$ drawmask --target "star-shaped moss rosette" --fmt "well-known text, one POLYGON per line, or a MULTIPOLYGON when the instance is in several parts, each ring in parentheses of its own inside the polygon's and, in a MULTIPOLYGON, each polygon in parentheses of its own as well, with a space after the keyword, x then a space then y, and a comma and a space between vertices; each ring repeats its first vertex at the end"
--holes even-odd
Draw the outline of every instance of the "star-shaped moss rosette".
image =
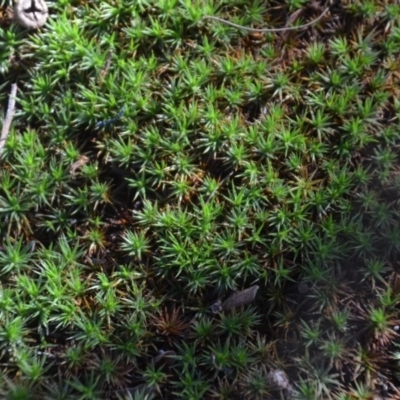
MULTIPOLYGON (((51 18, 39 29, 24 30, 16 24, 0 20, 0 118, 3 126, 12 85, 17 84, 15 111, 0 157, 0 398, 99 399, 161 398, 296 399, 396 398, 400 385, 398 373, 399 253, 400 239, 398 204, 400 183, 398 163, 399 135, 399 5, 377 0, 329 2, 279 1, 237 1, 216 5, 207 0, 188 1, 51 2, 51 18), (249 33, 202 17, 210 15, 250 27, 295 27, 314 21, 329 5, 329 11, 317 22, 303 29, 286 32, 249 33)), ((0 0, 1 13, 11 2, 0 0)))

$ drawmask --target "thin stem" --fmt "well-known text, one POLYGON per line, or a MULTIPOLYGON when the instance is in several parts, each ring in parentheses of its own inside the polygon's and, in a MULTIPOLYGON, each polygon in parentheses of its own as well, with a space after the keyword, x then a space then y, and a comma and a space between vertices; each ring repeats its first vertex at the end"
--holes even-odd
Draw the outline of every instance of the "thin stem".
POLYGON ((288 31, 299 30, 306 28, 316 23, 323 18, 325 14, 330 10, 328 6, 317 18, 303 25, 299 26, 288 27, 276 28, 254 28, 238 25, 227 20, 218 17, 212 16, 204 16, 203 19, 209 19, 217 21, 233 27, 251 32, 262 33, 284 32, 288 31))
POLYGON ((15 102, 17 90, 17 84, 12 84, 6 116, 3 125, 0 140, 0 153, 2 152, 1 151, 4 146, 6 140, 9 133, 10 128, 15 111, 15 102))

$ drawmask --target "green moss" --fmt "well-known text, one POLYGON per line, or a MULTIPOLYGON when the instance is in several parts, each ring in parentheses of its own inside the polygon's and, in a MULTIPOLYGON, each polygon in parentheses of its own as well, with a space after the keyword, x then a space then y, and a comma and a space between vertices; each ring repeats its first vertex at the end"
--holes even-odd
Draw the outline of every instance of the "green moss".
MULTIPOLYGON (((272 2, 268 11, 263 2, 240 0, 218 5, 210 1, 145 0, 110 2, 60 2, 52 4, 49 22, 38 31, 27 31, 3 18, 0 23, 0 95, 4 116, 11 83, 18 83, 17 112, 0 157, 0 394, 5 398, 94 399, 187 398, 272 398, 325 399, 365 398, 371 394, 365 379, 383 379, 393 385, 376 384, 375 394, 385 398, 394 395, 400 377, 391 365, 398 352, 398 253, 400 248, 398 151, 399 145, 398 59, 399 51, 398 7, 376 0, 334 5, 322 20, 307 29, 285 33, 251 34, 203 17, 216 14, 242 25, 282 27, 292 15, 292 26, 315 19, 319 10, 303 1, 272 2), (256 284, 259 288, 255 300, 248 306, 221 312, 215 303, 256 284), (286 375, 290 386, 284 387, 271 377, 274 370, 286 375)), ((9 2, 0 1, 2 15, 9 2)))

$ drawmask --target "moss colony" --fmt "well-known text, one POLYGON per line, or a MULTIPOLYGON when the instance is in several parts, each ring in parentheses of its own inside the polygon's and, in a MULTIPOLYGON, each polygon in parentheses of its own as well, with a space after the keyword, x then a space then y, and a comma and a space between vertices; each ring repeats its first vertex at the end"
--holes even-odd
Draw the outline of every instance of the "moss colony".
POLYGON ((294 399, 371 400, 400 398, 400 340, 399 336, 400 262, 400 166, 398 161, 400 140, 400 7, 395 1, 347 0, 330 2, 233 0, 111 0, 105 1, 65 0, 49 3, 49 19, 44 27, 30 32, 9 19, 10 0, 0 0, 0 102, 5 116, 11 85, 18 84, 16 113, 0 159, 0 397, 6 399, 127 399, 294 399), (249 33, 202 17, 213 14, 241 25, 259 27, 297 26, 317 18, 328 5, 330 9, 317 23, 302 30, 276 33, 249 33))

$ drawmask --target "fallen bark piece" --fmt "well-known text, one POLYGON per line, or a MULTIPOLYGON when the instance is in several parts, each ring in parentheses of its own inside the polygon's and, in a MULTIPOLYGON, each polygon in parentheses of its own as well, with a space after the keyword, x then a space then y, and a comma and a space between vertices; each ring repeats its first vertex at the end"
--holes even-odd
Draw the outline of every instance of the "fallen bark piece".
POLYGON ((219 301, 212 305, 212 312, 217 313, 222 311, 227 312, 235 308, 248 305, 253 301, 256 295, 259 288, 258 284, 244 290, 236 292, 229 297, 223 302, 219 301))
POLYGON ((290 384, 289 379, 285 371, 277 369, 273 370, 271 370, 268 374, 268 378, 271 383, 281 390, 284 390, 290 397, 294 392, 294 390, 292 385, 290 384))
POLYGON ((86 156, 81 156, 79 159, 70 166, 70 174, 73 178, 75 176, 77 169, 81 168, 83 165, 90 161, 90 159, 86 156))

